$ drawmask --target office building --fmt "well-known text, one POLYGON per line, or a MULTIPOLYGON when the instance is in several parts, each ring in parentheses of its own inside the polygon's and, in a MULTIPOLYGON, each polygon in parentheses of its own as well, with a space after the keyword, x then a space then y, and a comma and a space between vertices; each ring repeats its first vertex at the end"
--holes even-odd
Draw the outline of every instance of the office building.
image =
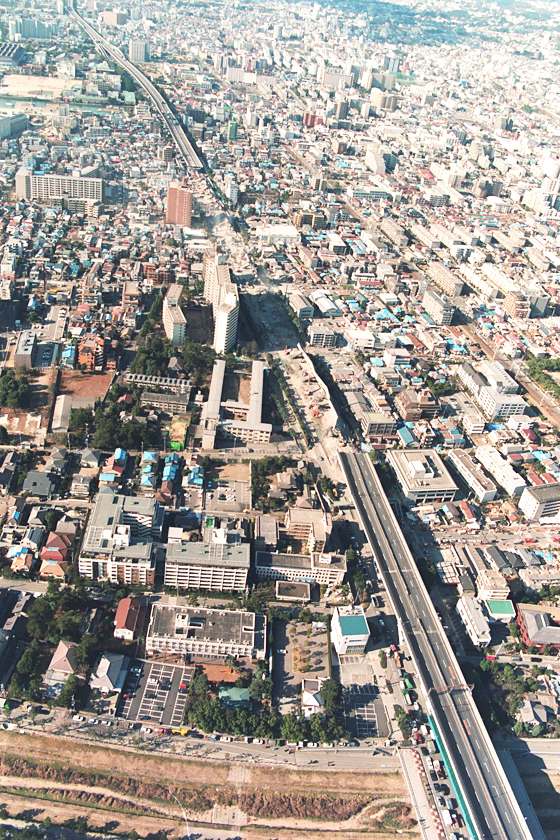
POLYGON ((331 640, 338 656, 364 654, 370 635, 368 623, 362 605, 358 606, 350 606, 336 607, 333 613, 331 621, 331 640))
POLYGON ((360 420, 363 436, 368 440, 385 437, 394 435, 397 427, 397 421, 390 415, 382 412, 364 411, 361 416, 360 420))
POLYGON ((495 448, 489 445, 478 446, 475 452, 475 457, 500 486, 510 495, 513 496, 521 494, 526 485, 525 479, 515 471, 511 465, 501 456, 495 448))
POLYGON ((203 542, 182 542, 168 545, 164 576, 164 586, 182 589, 194 589, 228 591, 242 591, 246 589, 250 563, 250 544, 237 541, 230 541, 226 529, 213 529, 210 539, 203 542))
POLYGON ((181 302, 183 291, 183 286, 179 284, 170 284, 163 302, 162 312, 163 324, 166 336, 170 342, 175 346, 180 346, 185 343, 187 322, 181 307, 181 302))
POLYGON ((255 573, 259 579, 268 580, 283 580, 312 583, 333 587, 341 585, 344 579, 347 567, 345 557, 337 554, 313 552, 309 555, 257 551, 255 561, 255 573))
POLYGON ((495 485, 476 464, 472 458, 464 451, 460 449, 454 449, 449 455, 447 460, 453 467, 474 494, 477 501, 481 504, 492 501, 497 496, 497 489, 495 485))
POLYGON ((169 654, 195 657, 200 660, 232 657, 236 659, 252 659, 264 660, 266 652, 266 616, 259 614, 226 610, 197 608, 185 606, 166 605, 157 603, 153 605, 146 640, 146 651, 148 655, 161 654, 169 654))
POLYGON ((444 294, 440 294, 432 287, 428 287, 426 290, 422 299, 422 305, 427 314, 428 314, 435 324, 442 325, 449 325, 452 323, 456 309, 456 307, 448 301, 444 294))
POLYGON ((55 199, 82 199, 92 201, 103 201, 104 183, 102 178, 55 174, 35 174, 25 167, 21 167, 16 174, 15 183, 17 199, 47 201, 55 199))
POLYGON ((173 181, 168 185, 167 194, 166 221, 169 224, 190 228, 192 219, 192 210, 193 198, 191 190, 187 188, 185 180, 181 185, 178 181, 173 181))
POLYGON ((560 510, 560 483, 554 483, 537 486, 526 487, 522 492, 519 503, 519 507, 528 521, 538 521, 543 518, 556 517, 560 510))
POLYGON ((94 580, 107 580, 113 583, 135 584, 148 587, 153 586, 155 578, 156 547, 154 541, 161 538, 164 511, 154 498, 122 496, 107 490, 103 490, 97 495, 84 537, 78 563, 79 575, 94 580))
POLYGON ((405 498, 414 504, 422 504, 428 502, 438 502, 453 501, 457 488, 438 453, 434 449, 414 450, 396 449, 387 451, 387 459, 394 471, 405 498))
POLYGON ((147 41, 135 39, 130 41, 128 47, 129 61, 136 63, 144 63, 150 60, 149 44, 147 41))

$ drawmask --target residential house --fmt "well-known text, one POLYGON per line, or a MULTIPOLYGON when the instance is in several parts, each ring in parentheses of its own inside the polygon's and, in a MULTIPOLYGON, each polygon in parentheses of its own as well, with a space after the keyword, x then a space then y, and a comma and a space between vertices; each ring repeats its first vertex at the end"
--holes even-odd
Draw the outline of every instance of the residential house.
POLYGON ((140 613, 141 603, 139 599, 134 597, 128 597, 120 600, 116 611, 115 622, 114 637, 129 641, 133 641, 138 620, 140 613))
POLYGON ((104 653, 98 660, 94 668, 90 681, 90 687, 104 694, 118 693, 122 690, 130 664, 130 657, 115 653, 104 653))
POLYGON ((44 683, 51 692, 56 694, 62 689, 68 677, 74 674, 78 665, 76 657, 75 648, 78 646, 73 642, 61 640, 56 649, 51 660, 43 680, 44 683))

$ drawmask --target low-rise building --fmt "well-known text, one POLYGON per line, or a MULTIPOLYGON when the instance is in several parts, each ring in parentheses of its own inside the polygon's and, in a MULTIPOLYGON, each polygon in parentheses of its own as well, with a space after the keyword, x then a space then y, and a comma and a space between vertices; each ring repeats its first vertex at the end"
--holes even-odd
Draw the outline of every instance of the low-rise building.
POLYGON ((331 621, 331 640, 336 651, 339 656, 364 653, 370 636, 370 632, 363 608, 360 604, 359 606, 336 607, 333 613, 331 621))
POLYGON ((477 600, 468 596, 463 596, 458 599, 456 610, 460 617, 466 632, 472 642, 476 646, 488 646, 491 640, 491 636, 489 623, 484 613, 481 603, 477 600))
POLYGON ((182 414, 186 413, 190 402, 190 394, 186 393, 182 394, 169 394, 144 391, 140 399, 141 405, 148 405, 159 410, 173 414, 182 414))
POLYGON ((113 635, 118 638, 128 641, 133 641, 140 613, 141 605, 140 599, 133 597, 127 597, 120 600, 116 611, 114 626, 115 625, 113 635))
POLYGON ((497 489, 495 485, 476 464, 472 458, 464 451, 460 449, 455 449, 450 452, 447 460, 461 477, 467 485, 473 492, 477 501, 481 504, 491 501, 497 496, 497 489))
POLYGON ((543 607, 539 605, 523 604, 517 604, 517 623, 519 627, 521 640, 528 646, 535 647, 542 653, 547 646, 556 650, 560 650, 560 607, 543 607))
POLYGON ((124 655, 111 652, 107 652, 102 655, 95 664, 92 675, 90 679, 90 687, 104 694, 118 693, 122 691, 126 678, 130 664, 130 658, 124 655))
POLYGON ((185 606, 167 605, 157 603, 153 605, 146 640, 146 650, 148 655, 165 653, 206 658, 264 659, 266 651, 266 619, 264 615, 239 611, 197 608, 185 606))
POLYGON ((257 551, 255 559, 255 573, 260 579, 281 580, 315 583, 332 587, 342 584, 346 573, 347 566, 345 557, 337 554, 327 554, 315 552, 308 555, 268 552, 257 551))
POLYGON ((489 445, 478 446, 475 452, 475 457, 480 463, 490 474, 495 480, 509 495, 513 496, 521 494, 526 485, 525 479, 515 471, 513 467, 505 460, 493 446, 489 445))

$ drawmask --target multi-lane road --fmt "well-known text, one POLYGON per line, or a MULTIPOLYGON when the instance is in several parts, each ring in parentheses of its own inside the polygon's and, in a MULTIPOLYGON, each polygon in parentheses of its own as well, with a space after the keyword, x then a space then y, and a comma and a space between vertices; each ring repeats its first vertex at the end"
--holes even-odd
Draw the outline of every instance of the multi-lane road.
POLYGON ((76 9, 73 2, 70 9, 70 14, 77 23, 99 48, 128 73, 133 78, 149 97, 165 124, 179 152, 190 169, 201 170, 203 165, 173 110, 153 83, 139 68, 125 57, 121 50, 101 35, 76 9))
POLYGON ((472 833, 477 840, 520 840, 532 837, 504 771, 476 707, 470 689, 466 686, 459 666, 439 620, 369 456, 343 450, 339 456, 361 523, 376 559, 376 563, 399 623, 399 627, 413 659, 418 677, 437 725, 460 793, 472 833))

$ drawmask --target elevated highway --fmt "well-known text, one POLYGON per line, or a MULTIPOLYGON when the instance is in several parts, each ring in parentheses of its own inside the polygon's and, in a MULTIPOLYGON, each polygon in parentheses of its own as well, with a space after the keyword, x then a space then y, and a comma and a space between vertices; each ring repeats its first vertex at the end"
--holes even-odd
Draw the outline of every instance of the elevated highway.
POLYGON ((472 837, 476 840, 531 840, 532 836, 473 699, 470 688, 466 685, 460 668, 372 463, 368 455, 342 451, 339 458, 363 528, 372 549, 379 572, 415 665, 417 675, 428 704, 428 710, 436 724, 438 739, 445 754, 453 783, 472 837))
POLYGON ((106 56, 115 62, 133 78, 150 99, 166 126, 180 154, 188 168, 196 170, 203 170, 203 164, 174 112, 157 88, 151 81, 138 67, 125 57, 121 50, 105 38, 78 12, 73 4, 70 9, 69 14, 106 56))

